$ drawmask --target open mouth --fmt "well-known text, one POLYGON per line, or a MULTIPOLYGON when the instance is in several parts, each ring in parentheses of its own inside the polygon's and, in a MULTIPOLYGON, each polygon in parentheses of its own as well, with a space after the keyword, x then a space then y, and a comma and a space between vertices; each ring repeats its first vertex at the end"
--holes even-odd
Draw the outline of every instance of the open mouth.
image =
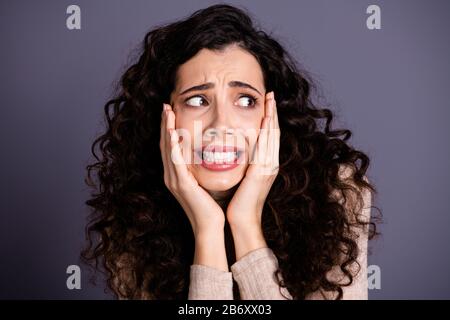
POLYGON ((196 150, 196 154, 201 160, 201 165, 209 169, 229 169, 237 166, 241 157, 243 153, 243 149, 231 146, 223 146, 216 145, 212 146, 204 146, 200 149, 196 150))
POLYGON ((199 152, 199 156, 203 159, 201 160, 212 163, 216 163, 220 164, 225 163, 232 163, 239 159, 242 153, 242 151, 220 152, 202 151, 204 152, 199 152))

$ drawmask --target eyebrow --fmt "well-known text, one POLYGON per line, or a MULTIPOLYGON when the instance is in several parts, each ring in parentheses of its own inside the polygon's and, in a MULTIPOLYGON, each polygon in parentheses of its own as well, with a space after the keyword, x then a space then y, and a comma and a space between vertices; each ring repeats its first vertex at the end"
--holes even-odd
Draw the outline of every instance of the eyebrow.
MULTIPOLYGON (((194 91, 205 90, 209 89, 214 88, 215 84, 210 82, 209 82, 207 83, 206 83, 189 88, 180 93, 180 95, 183 95, 189 92, 194 91)), ((244 82, 238 81, 231 81, 228 83, 229 87, 233 87, 248 88, 257 92, 261 95, 262 95, 258 90, 249 84, 244 82)))

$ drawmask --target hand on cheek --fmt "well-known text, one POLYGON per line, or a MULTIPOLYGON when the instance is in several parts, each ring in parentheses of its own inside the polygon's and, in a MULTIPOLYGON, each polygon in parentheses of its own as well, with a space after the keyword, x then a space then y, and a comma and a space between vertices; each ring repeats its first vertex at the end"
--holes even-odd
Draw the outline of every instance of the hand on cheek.
POLYGON ((175 114, 170 105, 165 104, 161 120, 161 133, 160 147, 164 169, 164 181, 166 186, 178 201, 183 208, 190 221, 195 235, 219 231, 223 229, 224 221, 224 214, 221 208, 207 192, 199 184, 188 168, 184 160, 183 151, 179 140, 179 136, 175 128, 175 114))
POLYGON ((280 134, 276 104, 273 93, 266 94, 265 107, 265 115, 262 121, 261 129, 259 135, 252 158, 246 172, 245 176, 230 202, 227 208, 226 216, 232 230, 235 241, 236 253, 237 257, 257 248, 266 246, 262 233, 261 226, 261 217, 264 203, 272 185, 279 171, 279 156, 280 134))

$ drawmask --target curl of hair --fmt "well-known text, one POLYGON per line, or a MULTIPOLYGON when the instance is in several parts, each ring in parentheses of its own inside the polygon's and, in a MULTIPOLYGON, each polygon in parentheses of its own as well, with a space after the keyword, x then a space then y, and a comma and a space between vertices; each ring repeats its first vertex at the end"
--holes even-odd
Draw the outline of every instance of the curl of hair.
POLYGON ((92 151, 95 161, 87 166, 86 183, 94 189, 86 203, 92 210, 86 230, 87 246, 81 253, 82 260, 105 274, 108 286, 118 298, 173 299, 187 299, 189 284, 189 266, 193 263, 194 241, 191 226, 181 207, 164 184, 162 163, 159 146, 162 103, 168 101, 175 84, 177 67, 190 59, 201 49, 222 50, 233 43, 253 54, 262 68, 266 90, 275 92, 281 133, 279 173, 267 197, 263 212, 263 232, 269 247, 273 250, 279 261, 279 272, 284 280, 280 284, 288 289, 294 299, 303 299, 318 289, 336 293, 338 298, 342 298, 342 287, 351 284, 355 274, 351 268, 358 256, 357 235, 354 227, 369 227, 369 239, 377 234, 374 222, 361 219, 358 214, 361 207, 363 189, 377 192, 365 177, 369 164, 368 156, 345 143, 351 136, 350 130, 331 130, 333 114, 328 108, 316 108, 310 96, 313 82, 281 45, 269 35, 254 26, 249 16, 244 10, 225 4, 218 4, 195 12, 184 20, 154 28, 146 34, 138 61, 129 67, 120 79, 120 90, 105 106, 106 131, 92 143, 92 151), (348 277, 348 283, 344 284, 328 279, 326 275, 336 265, 348 277), (341 168, 350 169, 349 180, 341 179, 341 168), (340 193, 345 201, 341 204, 332 192, 340 193), (325 120, 324 130, 319 129, 319 120, 325 120))

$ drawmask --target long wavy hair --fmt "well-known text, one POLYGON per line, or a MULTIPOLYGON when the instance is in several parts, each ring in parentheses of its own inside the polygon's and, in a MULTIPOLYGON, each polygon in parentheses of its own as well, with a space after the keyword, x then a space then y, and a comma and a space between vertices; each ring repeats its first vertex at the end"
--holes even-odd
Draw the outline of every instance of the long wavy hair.
POLYGON ((196 54, 200 49, 221 50, 231 44, 237 44, 255 57, 262 68, 266 90, 275 92, 281 133, 279 171, 265 202, 262 215, 262 227, 267 244, 278 258, 279 268, 276 272, 282 276, 281 286, 286 287, 294 299, 303 299, 309 294, 319 289, 335 293, 338 299, 343 297, 342 287, 351 284, 356 274, 351 267, 357 262, 358 252, 356 225, 370 230, 369 240, 377 234, 375 222, 365 220, 358 216, 363 200, 362 193, 364 189, 378 193, 365 177, 370 162, 367 155, 353 148, 346 142, 352 134, 349 130, 331 130, 333 115, 329 108, 317 108, 311 97, 311 90, 316 87, 307 72, 301 69, 297 61, 272 37, 254 25, 247 10, 224 4, 217 4, 193 13, 184 19, 170 24, 157 26, 146 34, 139 57, 122 75, 113 97, 105 106, 105 132, 96 138, 92 145, 93 162, 87 166, 86 183, 93 189, 86 203, 91 209, 86 231, 87 243, 81 254, 82 260, 101 272, 107 280, 107 287, 120 299, 186 299, 188 294, 190 266, 193 262, 194 240, 192 229, 182 208, 164 184, 163 167, 159 145, 161 113, 164 102, 168 102, 175 84, 177 68, 196 54), (345 284, 336 282, 325 275, 337 265, 349 281, 345 284), (341 167, 350 168, 351 182, 341 179, 341 167), (345 203, 332 195, 334 191, 340 191, 345 203), (321 120, 325 121, 323 130, 319 129, 321 120))

